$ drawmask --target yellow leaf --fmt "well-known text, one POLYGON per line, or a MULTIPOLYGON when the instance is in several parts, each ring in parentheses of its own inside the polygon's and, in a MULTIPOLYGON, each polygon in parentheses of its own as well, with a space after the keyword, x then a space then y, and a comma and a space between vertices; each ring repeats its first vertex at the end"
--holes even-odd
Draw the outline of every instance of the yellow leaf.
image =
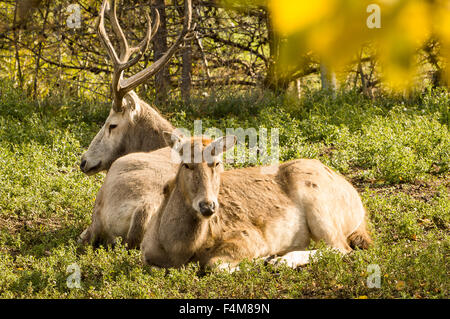
POLYGON ((325 18, 329 13, 333 12, 335 6, 336 0, 317 0, 313 1, 297 0, 269 0, 268 6, 271 12, 272 16, 274 29, 279 32, 287 35, 301 30, 325 18))
POLYGON ((425 1, 416 0, 407 2, 405 6, 401 10, 397 18, 397 26, 406 38, 407 37, 411 42, 415 42, 420 45, 430 36, 431 32, 431 25, 429 17, 430 9, 425 1))
POLYGON ((368 299, 368 296, 364 295, 360 296, 356 299, 368 299))
POLYGON ((326 55, 326 53, 333 49, 332 47, 333 43, 337 36, 338 27, 332 25, 328 23, 324 23, 310 31, 307 38, 308 49, 309 48, 317 53, 322 56, 326 55))
POLYGON ((436 1, 437 4, 433 11, 434 12, 433 25, 434 30, 443 42, 450 43, 450 3, 446 0, 436 1))

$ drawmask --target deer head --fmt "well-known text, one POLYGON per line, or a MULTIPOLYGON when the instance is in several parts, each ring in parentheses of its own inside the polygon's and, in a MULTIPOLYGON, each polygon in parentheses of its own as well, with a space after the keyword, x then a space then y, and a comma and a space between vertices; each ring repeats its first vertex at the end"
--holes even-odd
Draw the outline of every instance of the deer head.
POLYGON ((221 158, 221 154, 234 146, 236 142, 236 137, 231 135, 224 137, 220 137, 213 141, 202 137, 186 138, 166 132, 167 143, 174 148, 180 157, 181 161, 175 181, 176 186, 180 188, 184 203, 191 208, 200 218, 209 218, 219 209, 218 197, 220 186, 220 175, 223 171, 223 166, 221 158), (202 156, 195 156, 196 153, 202 156))
MULTIPOLYGON (((140 144, 136 144, 135 140, 140 137, 136 131, 137 124, 144 115, 144 108, 151 108, 142 101, 133 90, 138 86, 154 75, 165 66, 193 29, 191 25, 192 11, 191 0, 185 0, 184 19, 182 31, 169 49, 156 61, 148 67, 127 78, 124 77, 124 71, 136 64, 147 49, 159 26, 159 12, 155 10, 155 22, 152 27, 149 15, 145 13, 148 24, 145 37, 136 47, 130 47, 118 20, 116 10, 116 1, 112 0, 112 5, 108 0, 104 0, 101 7, 97 27, 99 37, 113 65, 113 73, 111 86, 112 92, 112 107, 110 113, 103 126, 92 141, 88 149, 81 159, 80 169, 88 176, 104 170, 108 170, 112 163, 119 157, 132 152, 153 150, 165 146, 157 143, 150 144, 154 147, 144 147, 140 144), (106 32, 105 25, 105 13, 107 13, 113 31, 119 40, 120 48, 119 55, 115 50, 106 32)), ((146 121, 161 121, 165 123, 151 123, 152 129, 166 128, 171 125, 156 113, 153 109, 154 114, 145 117, 146 121)))

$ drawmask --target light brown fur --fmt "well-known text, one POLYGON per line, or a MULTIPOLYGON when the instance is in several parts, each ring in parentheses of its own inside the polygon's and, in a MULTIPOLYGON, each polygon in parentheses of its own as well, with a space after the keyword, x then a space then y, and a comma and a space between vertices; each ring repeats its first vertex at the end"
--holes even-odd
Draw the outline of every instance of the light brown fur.
POLYGON ((132 91, 128 93, 125 97, 121 112, 116 112, 112 108, 108 117, 103 126, 92 141, 88 149, 83 155, 81 159, 81 170, 88 175, 92 175, 105 170, 109 170, 113 162, 120 157, 135 152, 147 152, 159 149, 168 146, 163 136, 163 131, 173 132, 174 127, 154 109, 142 100, 132 91), (116 126, 111 129, 111 125, 116 126))
POLYGON ((171 163, 170 148, 160 149, 168 145, 162 132, 172 132, 175 128, 155 110, 139 98, 133 90, 139 85, 159 71, 169 60, 191 32, 192 6, 191 0, 185 0, 183 28, 174 42, 162 56, 144 69, 128 78, 124 78, 124 71, 137 63, 147 48, 159 25, 159 11, 155 11, 155 22, 152 28, 149 16, 146 37, 135 47, 130 46, 120 26, 116 12, 116 1, 104 0, 101 5, 97 27, 98 34, 113 65, 113 73, 111 86, 113 98, 111 111, 105 123, 92 141, 88 149, 81 159, 80 169, 89 176, 104 170, 109 170, 103 185, 97 195, 91 224, 80 236, 79 241, 83 243, 114 243, 117 237, 121 237, 132 247, 137 247, 141 241, 145 226, 150 218, 162 203, 164 196, 164 187, 175 174, 175 164, 171 163), (120 53, 115 50, 105 28, 105 14, 107 14, 113 30, 120 44, 120 53), (159 150, 152 153, 134 153, 154 151, 159 150))
MULTIPOLYGON (((208 181, 202 180, 203 185, 194 182, 193 189, 215 189, 215 184, 220 183, 220 188, 217 192, 219 207, 218 211, 209 218, 202 217, 191 204, 192 199, 186 198, 186 192, 182 192, 182 186, 193 182, 183 171, 183 166, 180 167, 169 198, 154 217, 150 219, 141 247, 143 261, 148 264, 163 267, 178 267, 190 261, 199 261, 202 266, 214 266, 219 260, 233 267, 245 258, 254 259, 273 255, 295 257, 292 253, 306 250, 311 240, 323 240, 329 245, 344 253, 352 251, 349 242, 365 249, 370 243, 370 238, 367 234, 365 220, 365 211, 358 193, 343 177, 316 160, 302 159, 280 164, 272 175, 258 167, 240 169, 222 172, 219 179, 213 177, 208 181)), ((203 164, 196 164, 195 170, 206 171, 213 169, 203 164)), ((293 265, 300 265, 297 260, 293 265)))
POLYGON ((164 187, 175 175, 177 165, 170 162, 171 148, 167 147, 150 153, 135 153, 124 156, 114 162, 105 178, 104 182, 97 195, 91 224, 80 236, 80 242, 94 244, 102 243, 107 244, 113 244, 119 236, 132 248, 139 247, 145 227, 150 217, 158 210, 164 199, 164 187))
POLYGON ((96 197, 91 225, 80 235, 79 242, 94 244, 111 244, 115 242, 117 237, 121 237, 130 248, 138 248, 141 241, 145 227, 151 215, 158 210, 164 198, 164 187, 175 175, 177 165, 171 162, 171 150, 168 146, 163 132, 173 131, 174 127, 155 110, 140 99, 134 92, 129 92, 123 107, 123 112, 118 113, 111 109, 110 115, 102 128, 92 142, 88 150, 83 156, 82 161, 86 159, 85 172, 88 176, 104 169, 109 170, 96 197), (107 129, 112 123, 118 126, 111 131, 107 129), (153 152, 143 153, 154 150, 153 152))

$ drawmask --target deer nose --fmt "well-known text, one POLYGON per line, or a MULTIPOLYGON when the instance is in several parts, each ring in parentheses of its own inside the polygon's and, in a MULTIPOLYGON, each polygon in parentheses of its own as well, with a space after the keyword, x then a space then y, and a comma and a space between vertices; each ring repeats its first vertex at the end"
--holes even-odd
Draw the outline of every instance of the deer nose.
POLYGON ((80 169, 83 171, 86 165, 86 160, 82 160, 80 165, 80 169))
POLYGON ((212 215, 215 211, 216 207, 216 204, 213 202, 215 201, 203 201, 199 203, 200 212, 203 216, 208 217, 212 215))

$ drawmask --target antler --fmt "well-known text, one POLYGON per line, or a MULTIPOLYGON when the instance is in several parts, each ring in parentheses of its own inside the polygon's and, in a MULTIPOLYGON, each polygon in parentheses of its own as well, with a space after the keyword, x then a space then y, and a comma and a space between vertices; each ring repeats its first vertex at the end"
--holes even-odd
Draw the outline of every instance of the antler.
POLYGON ((153 27, 151 25, 151 20, 147 12, 145 13, 148 24, 146 35, 137 47, 130 47, 122 30, 119 24, 116 12, 116 1, 112 0, 112 8, 108 0, 104 0, 101 6, 97 28, 99 36, 113 64, 114 69, 112 82, 113 100, 113 110, 117 112, 122 112, 122 101, 127 92, 132 90, 158 72, 170 59, 176 51, 181 43, 186 39, 188 32, 192 31, 191 23, 192 17, 192 9, 191 0, 185 0, 185 4, 183 28, 180 34, 170 48, 160 58, 147 68, 127 78, 123 78, 124 71, 137 63, 147 49, 151 40, 156 33, 160 22, 159 10, 155 10, 155 23, 153 27), (120 55, 118 56, 106 32, 104 24, 104 19, 105 11, 107 11, 114 33, 118 36, 120 45, 120 55), (133 53, 138 53, 131 60, 130 58, 133 53))

